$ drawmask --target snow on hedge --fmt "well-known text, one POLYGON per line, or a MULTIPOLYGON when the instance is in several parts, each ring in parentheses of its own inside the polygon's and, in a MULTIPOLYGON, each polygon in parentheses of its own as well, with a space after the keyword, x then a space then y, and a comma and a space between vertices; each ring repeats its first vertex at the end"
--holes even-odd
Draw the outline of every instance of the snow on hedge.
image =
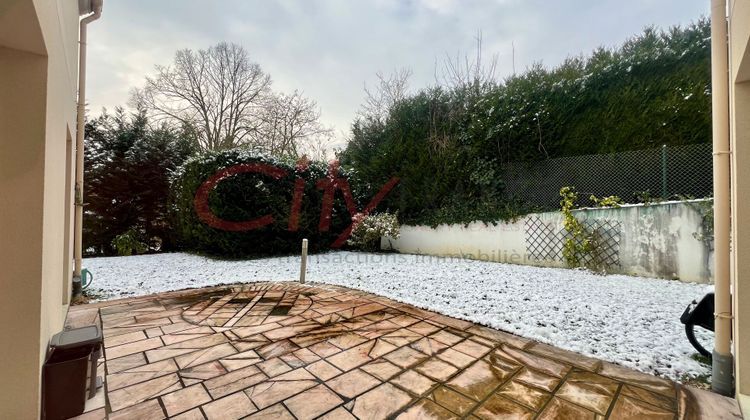
MULTIPOLYGON (((695 352, 687 341, 679 316, 689 302, 712 290, 711 286, 656 279, 617 275, 602 276, 579 270, 540 268, 471 260, 400 254, 377 254, 346 252, 334 252, 309 256, 307 280, 352 287, 459 318, 465 319, 646 372, 677 379, 682 377, 709 374, 711 369, 690 358, 695 352)), ((218 260, 182 253, 123 257, 87 258, 83 264, 96 275, 89 291, 108 299, 133 296, 180 289, 241 282, 293 280, 298 279, 299 257, 284 257, 249 260, 218 260)))

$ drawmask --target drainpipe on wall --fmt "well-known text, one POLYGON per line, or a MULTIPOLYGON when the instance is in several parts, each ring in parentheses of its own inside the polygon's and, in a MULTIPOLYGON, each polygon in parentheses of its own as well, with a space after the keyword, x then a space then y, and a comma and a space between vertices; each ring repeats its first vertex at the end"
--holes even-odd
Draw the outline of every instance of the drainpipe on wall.
POLYGON ((727 17, 726 0, 711 0, 711 49, 713 153, 714 208, 715 274, 715 345, 712 356, 712 391, 727 396, 734 396, 733 370, 733 357, 731 351, 731 320, 732 316, 730 282, 730 154, 729 127, 729 93, 727 17))
POLYGON ((82 246, 83 200, 83 178, 85 117, 85 99, 87 36, 87 25, 101 16, 103 0, 79 0, 79 11, 90 14, 80 20, 79 47, 77 121, 76 146, 75 202, 74 245, 74 267, 72 293, 75 297, 81 294, 82 246))

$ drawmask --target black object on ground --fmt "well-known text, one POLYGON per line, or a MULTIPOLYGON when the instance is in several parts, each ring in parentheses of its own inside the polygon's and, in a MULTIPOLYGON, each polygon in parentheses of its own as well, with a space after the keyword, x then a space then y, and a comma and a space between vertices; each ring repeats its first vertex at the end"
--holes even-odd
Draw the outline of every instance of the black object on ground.
POLYGON ((680 320, 685 326, 686 334, 688 339, 695 349, 702 355, 711 359, 713 353, 709 350, 704 348, 700 342, 696 338, 694 332, 695 325, 714 332, 714 293, 707 293, 699 302, 694 300, 691 304, 689 304, 681 316, 680 320))

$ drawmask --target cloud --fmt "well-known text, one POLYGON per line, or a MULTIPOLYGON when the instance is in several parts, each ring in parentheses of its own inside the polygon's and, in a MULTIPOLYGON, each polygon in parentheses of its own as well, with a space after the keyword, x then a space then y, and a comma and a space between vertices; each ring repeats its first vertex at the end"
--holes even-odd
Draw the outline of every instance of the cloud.
POLYGON ((272 76, 275 88, 284 91, 301 90, 320 104, 325 124, 335 126, 338 132, 347 132, 363 97, 363 84, 374 84, 375 72, 407 67, 413 70, 412 85, 420 88, 434 83, 436 58, 472 51, 478 29, 483 32, 485 55, 498 54, 498 76, 505 77, 513 72, 512 43, 515 47, 516 68, 519 72, 536 61, 553 66, 568 56, 587 52, 600 45, 615 45, 649 25, 665 26, 687 23, 708 13, 708 0, 564 0, 373 0, 369 1, 333 0, 225 0, 221 2, 190 0, 106 0, 102 19, 91 25, 89 38, 88 93, 91 113, 96 114, 103 108, 126 104, 131 89, 140 85, 157 64, 168 65, 177 50, 183 48, 206 48, 220 41, 236 42, 247 48, 253 58, 272 76))

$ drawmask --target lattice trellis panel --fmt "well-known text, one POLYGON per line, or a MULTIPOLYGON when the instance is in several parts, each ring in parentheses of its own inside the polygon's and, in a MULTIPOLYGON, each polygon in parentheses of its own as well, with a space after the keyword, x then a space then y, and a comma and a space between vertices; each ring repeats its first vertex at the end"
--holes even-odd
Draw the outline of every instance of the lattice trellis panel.
MULTIPOLYGON (((598 219, 586 219, 581 222, 588 235, 589 233, 593 238, 593 252, 588 254, 578 256, 583 264, 588 267, 596 267, 605 268, 620 267, 621 263, 620 256, 620 245, 622 226, 621 222, 616 220, 598 219)), ((559 234, 562 239, 561 243, 567 241, 572 235, 562 228, 559 234)), ((560 256, 562 261, 562 252, 560 256)))
POLYGON ((560 258, 562 250, 562 243, 553 223, 545 223, 538 217, 533 216, 527 218, 525 222, 525 238, 527 253, 531 259, 542 261, 554 261, 560 258))
MULTIPOLYGON (((579 257, 585 266, 607 268, 620 267, 621 263, 620 256, 620 248, 622 225, 620 221, 604 219, 587 219, 582 221, 585 230, 592 235, 594 243, 594 252, 579 257)), ((552 223, 544 223, 539 217, 531 216, 525 220, 525 239, 527 251, 529 258, 538 261, 564 261, 562 253, 563 245, 572 235, 564 229, 556 230, 556 226, 552 223)))

